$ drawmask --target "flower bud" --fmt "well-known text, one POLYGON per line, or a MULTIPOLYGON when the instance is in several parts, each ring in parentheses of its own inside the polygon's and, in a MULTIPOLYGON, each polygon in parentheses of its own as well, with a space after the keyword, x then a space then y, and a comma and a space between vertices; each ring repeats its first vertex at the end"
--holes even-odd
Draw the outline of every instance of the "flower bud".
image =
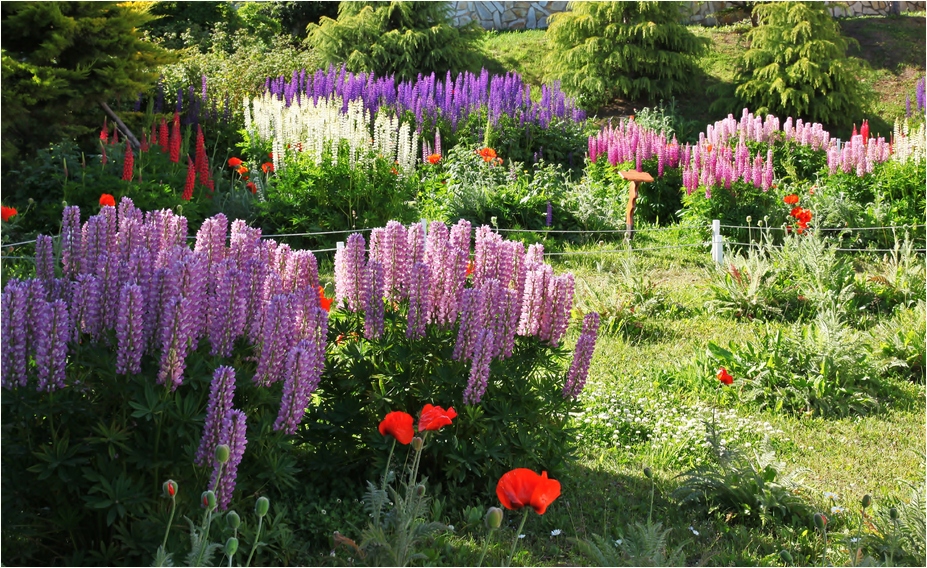
POLYGON ((170 479, 163 483, 162 488, 165 496, 173 499, 176 495, 178 488, 178 486, 176 482, 170 479))
POLYGON ((263 497, 258 498, 255 505, 255 514, 259 517, 264 517, 267 513, 269 509, 269 502, 268 498, 261 496, 263 497))
POLYGON ((425 495, 426 489, 424 485, 422 484, 417 484, 415 487, 415 492, 416 496, 421 497, 425 495))
POLYGON ((826 517, 820 513, 815 513, 813 517, 814 524, 819 530, 824 531, 826 527, 827 521, 826 517))
POLYGON ((643 470, 644 475, 649 479, 653 479, 653 474, 651 468, 646 466, 643 470))
POLYGON ((792 556, 790 552, 786 549, 782 549, 779 554, 780 559, 787 564, 792 564, 794 561, 792 556))
POLYGON ((746 220, 748 224, 752 222, 752 216, 748 216, 747 215, 746 220))
POLYGON ((216 446, 214 457, 217 462, 224 464, 228 462, 230 455, 230 449, 228 445, 224 444, 219 444, 221 445, 216 446))
POLYGON ((862 501, 862 506, 864 509, 870 506, 871 504, 871 495, 867 494, 863 496, 862 501))
POLYGON ((234 510, 230 510, 226 515, 226 522, 229 528, 236 529, 240 526, 241 522, 240 516, 234 510))
POLYGON ((897 521, 899 518, 899 514, 897 508, 893 507, 889 509, 889 515, 892 521, 897 521))
POLYGON ((423 439, 417 436, 412 439, 412 445, 416 452, 421 451, 423 444, 423 439))
POLYGON ((201 498, 202 506, 210 510, 216 508, 216 497, 214 492, 210 490, 202 492, 201 498))
POLYGON ((229 537, 225 544, 225 554, 230 557, 234 556, 238 549, 239 543, 238 539, 234 537, 229 537))
POLYGON ((486 525, 491 531, 499 528, 503 519, 504 514, 501 508, 495 507, 490 507, 485 516, 484 521, 486 525))

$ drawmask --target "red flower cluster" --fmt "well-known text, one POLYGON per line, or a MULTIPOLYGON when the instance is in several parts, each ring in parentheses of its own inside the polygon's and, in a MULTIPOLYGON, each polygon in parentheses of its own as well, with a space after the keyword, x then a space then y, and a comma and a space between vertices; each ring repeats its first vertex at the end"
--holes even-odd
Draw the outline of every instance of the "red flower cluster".
POLYGON ((134 172, 134 156, 131 144, 127 140, 124 161, 124 167, 122 179, 125 181, 132 181, 134 172))
POLYGON ((784 203, 788 205, 795 205, 797 204, 799 200, 799 196, 796 194, 789 194, 791 195, 786 195, 783 199, 784 203))
POLYGON ((482 158, 485 162, 489 162, 497 158, 497 155, 494 149, 486 147, 479 150, 478 153, 482 158))
POLYGON ((538 515, 544 515, 548 506, 561 494, 561 485, 557 480, 549 479, 546 471, 539 475, 530 469, 522 468, 517 468, 506 473, 499 479, 496 490, 497 496, 504 507, 511 510, 518 510, 528 506, 532 507, 538 515))
MULTIPOLYGON (((333 298, 326 298, 324 294, 324 289, 321 285, 318 288, 320 303, 320 307, 327 312, 330 311, 331 305, 333 301, 333 298)), ((254 184, 249 182, 249 186, 254 184)))
POLYGON ((272 162, 264 162, 261 167, 263 172, 266 174, 274 171, 274 166, 272 162))
POLYGON ((730 374, 725 367, 721 367, 717 373, 717 378, 722 384, 730 386, 733 382, 734 378, 730 374))
POLYGON ((0 216, 3 222, 8 222, 10 219, 18 214, 18 211, 14 207, 0 206, 0 216))
POLYGON ((789 214, 797 221, 797 226, 796 231, 801 235, 807 228, 809 223, 812 218, 812 213, 810 210, 799 207, 794 207, 789 214))
POLYGON ((173 163, 178 163, 179 161, 182 138, 180 127, 180 122, 179 113, 175 112, 173 120, 171 132, 169 140, 169 145, 170 161, 173 163))
POLYGON ((435 153, 428 156, 427 159, 428 162, 433 165, 437 164, 441 159, 443 157, 439 154, 435 153))
MULTIPOLYGON (((387 414, 385 418, 381 421, 378 428, 381 435, 392 435, 400 444, 409 444, 414 436, 413 424, 414 420, 412 416, 402 411, 394 411, 387 414)), ((426 404, 421 412, 418 427, 418 432, 429 431, 436 431, 445 426, 451 424, 453 419, 457 417, 456 411, 451 407, 446 410, 439 406, 426 404)), ((323 299, 323 288, 319 287, 320 295, 323 299)))
POLYGON ((193 192, 196 178, 196 169, 193 161, 192 161, 188 155, 188 168, 184 191, 182 195, 182 200, 188 201, 192 199, 193 192))
POLYGON ((422 410, 419 420, 418 427, 418 432, 429 431, 434 431, 438 430, 442 427, 451 424, 453 419, 457 417, 456 411, 451 406, 446 410, 439 406, 434 406, 430 404, 426 404, 422 410))

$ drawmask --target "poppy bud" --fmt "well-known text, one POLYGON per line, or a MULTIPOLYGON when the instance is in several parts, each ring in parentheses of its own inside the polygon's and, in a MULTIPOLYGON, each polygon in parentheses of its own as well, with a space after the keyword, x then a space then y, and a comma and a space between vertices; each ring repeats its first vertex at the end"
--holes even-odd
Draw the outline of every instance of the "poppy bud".
POLYGON ((202 503, 204 507, 210 510, 216 508, 216 497, 213 491, 209 490, 202 493, 201 498, 202 503))
POLYGON ((421 451, 423 444, 423 439, 417 436, 412 439, 412 445, 416 452, 421 451))
POLYGON ((234 556, 238 549, 239 543, 238 539, 234 537, 229 537, 225 544, 225 554, 230 557, 234 556))
POLYGON ((651 468, 646 466, 643 470, 644 475, 649 479, 653 479, 653 474, 651 468))
POLYGON ((164 495, 170 498, 174 498, 176 495, 178 487, 177 483, 175 481, 168 479, 162 486, 164 495))
POLYGON ((424 496, 426 489, 424 485, 422 484, 418 484, 415 486, 415 490, 416 496, 420 497, 424 496))
POLYGON ((748 216, 747 215, 746 220, 748 224, 752 222, 752 216, 748 216))
POLYGON ((258 498, 255 505, 255 514, 259 517, 264 517, 267 513, 269 509, 269 501, 266 497, 262 497, 258 498))
POLYGON ((780 559, 787 564, 793 564, 793 558, 788 550, 782 549, 779 554, 780 559))
POLYGON ((899 518, 899 514, 897 508, 893 507, 889 509, 889 515, 892 521, 897 521, 899 518))
POLYGON ((228 445, 224 444, 221 444, 216 447, 214 456, 215 456, 216 461, 223 464, 228 462, 230 455, 230 449, 228 445))
POLYGON ((870 506, 871 504, 871 495, 867 494, 863 496, 862 501, 862 506, 864 509, 870 506))
POLYGON ((826 527, 827 522, 826 518, 823 514, 819 513, 815 513, 813 517, 814 524, 819 530, 824 531, 826 527))
POLYGON ((240 516, 233 509, 226 514, 226 522, 229 528, 236 529, 240 526, 241 522, 240 516))
POLYGON ((491 531, 499 528, 503 519, 503 510, 497 507, 490 507, 485 516, 484 521, 486 525, 491 531))

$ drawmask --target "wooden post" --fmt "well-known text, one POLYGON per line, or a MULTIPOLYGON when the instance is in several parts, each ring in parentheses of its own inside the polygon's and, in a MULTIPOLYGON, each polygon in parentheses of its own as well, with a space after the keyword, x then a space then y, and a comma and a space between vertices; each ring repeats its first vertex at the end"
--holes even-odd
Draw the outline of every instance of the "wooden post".
POLYGON ((639 189, 638 184, 642 182, 653 182, 653 177, 648 173, 631 170, 629 171, 622 171, 618 173, 622 178, 630 182, 629 197, 626 212, 626 239, 630 240, 633 236, 634 230, 634 214, 636 207, 636 203, 639 193, 639 189))

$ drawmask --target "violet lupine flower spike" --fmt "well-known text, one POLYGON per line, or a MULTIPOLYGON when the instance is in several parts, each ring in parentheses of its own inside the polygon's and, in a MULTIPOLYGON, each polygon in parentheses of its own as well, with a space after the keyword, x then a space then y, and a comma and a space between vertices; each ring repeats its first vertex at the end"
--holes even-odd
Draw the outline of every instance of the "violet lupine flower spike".
POLYGON ((574 357, 567 375, 567 379, 563 389, 564 398, 571 396, 575 399, 581 393, 587 378, 590 364, 595 347, 600 320, 598 312, 591 312, 584 317, 582 330, 574 352, 574 357))
POLYGON ((38 381, 37 390, 50 392, 65 387, 65 368, 67 356, 67 342, 71 334, 70 325, 70 319, 66 303, 62 300, 56 300, 48 304, 40 313, 44 312, 43 317, 47 318, 42 335, 36 338, 36 352, 35 357, 38 381))
POLYGON ((121 292, 117 313, 116 332, 117 344, 116 373, 121 374, 135 374, 141 371, 141 360, 145 349, 144 330, 144 295, 141 287, 134 284, 125 284, 121 292))
POLYGON ((82 253, 81 246, 82 242, 80 218, 80 208, 77 206, 69 206, 64 209, 62 222, 61 241, 62 268, 65 275, 72 277, 76 276, 80 271, 80 264, 82 253))
POLYGON ((195 464, 200 466, 208 464, 212 458, 216 445, 220 444, 222 422, 224 418, 232 408, 233 400, 236 387, 235 378, 235 369, 229 366, 221 366, 216 368, 211 382, 203 434, 195 456, 195 464))
POLYGON ((51 281, 55 276, 53 242, 51 237, 46 235, 38 235, 35 246, 36 250, 36 256, 35 260, 36 268, 36 277, 46 281, 51 281))
POLYGON ((310 395, 318 385, 320 375, 318 371, 319 367, 315 359, 318 355, 318 350, 314 348, 310 340, 302 340, 287 354, 287 376, 284 386, 280 410, 273 427, 275 431, 281 430, 290 435, 295 434, 298 427, 306 411, 310 395))
POLYGON ((407 322, 406 337, 412 339, 420 339, 425 336, 426 324, 430 321, 432 308, 431 303, 431 270, 427 264, 420 262, 416 262, 412 269, 410 280, 408 317, 407 322))
POLYGON ((220 464, 216 463, 210 483, 210 487, 215 487, 218 510, 226 510, 230 502, 236 485, 237 471, 247 446, 246 427, 246 415, 241 410, 233 409, 227 412, 223 419, 222 434, 219 444, 226 444, 229 448, 229 459, 222 469, 221 477, 217 480, 220 464))
POLYGON ((335 303, 340 306, 344 302, 348 310, 357 312, 365 308, 363 302, 366 295, 364 290, 365 256, 365 239, 361 234, 356 233, 349 236, 343 249, 336 253, 335 264, 335 286, 336 290, 335 303))
POLYGON ((467 386, 463 395, 464 404, 472 405, 479 404, 488 384, 488 380, 492 356, 491 354, 495 341, 492 330, 484 329, 478 334, 474 348, 470 374, 467 386))
POLYGON ((368 339, 377 339, 383 334, 385 313, 384 298, 384 272, 382 264, 375 260, 370 260, 367 265, 364 289, 367 295, 364 301, 365 307, 364 336, 368 339))

